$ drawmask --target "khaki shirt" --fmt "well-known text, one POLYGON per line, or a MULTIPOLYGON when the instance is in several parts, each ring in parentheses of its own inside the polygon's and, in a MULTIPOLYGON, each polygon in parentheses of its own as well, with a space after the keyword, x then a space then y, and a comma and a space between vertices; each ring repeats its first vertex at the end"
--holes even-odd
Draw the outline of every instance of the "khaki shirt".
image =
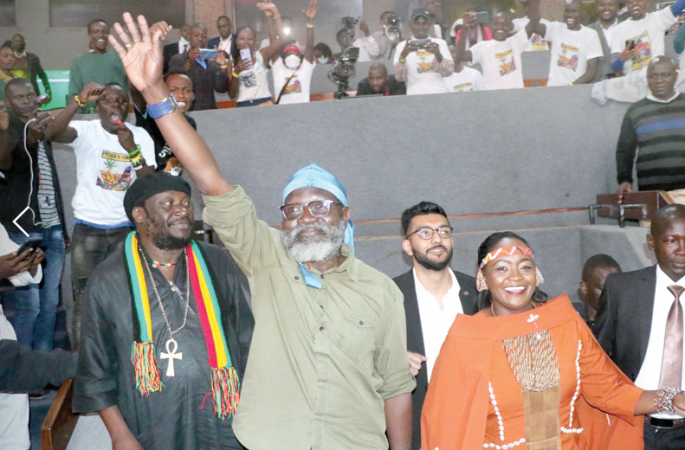
POLYGON ((204 220, 213 227, 249 279, 253 299, 252 304, 256 323, 245 376, 242 382, 241 401, 233 423, 236 436, 250 450, 388 449, 383 401, 412 391, 415 387, 406 352, 406 326, 402 294, 391 279, 356 259, 348 246, 342 246, 347 258, 341 266, 322 273, 311 267, 311 272, 322 280, 323 286, 321 290, 307 287, 297 264, 282 245, 278 231, 257 219, 255 206, 241 187, 223 196, 205 196, 204 220))

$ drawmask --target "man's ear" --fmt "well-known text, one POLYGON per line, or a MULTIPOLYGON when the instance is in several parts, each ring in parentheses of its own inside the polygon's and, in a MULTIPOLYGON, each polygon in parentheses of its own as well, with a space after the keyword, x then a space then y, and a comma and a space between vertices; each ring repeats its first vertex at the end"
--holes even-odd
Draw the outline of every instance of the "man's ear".
POLYGON ((139 207, 135 207, 132 211, 132 215, 136 224, 140 224, 144 223, 144 222, 147 217, 147 215, 143 207, 137 206, 139 207))
POLYGON ((345 220, 349 221, 351 217, 351 211, 349 207, 344 207, 342 213, 345 220))
POLYGON ((402 247, 406 254, 410 256, 413 256, 413 252, 410 241, 408 239, 404 239, 402 242, 402 247))
POLYGON ((583 281, 581 281, 579 285, 579 292, 584 296, 586 296, 588 292, 588 288, 587 284, 583 281))
POLYGON ((654 239, 652 235, 650 234, 649 233, 646 237, 647 245, 650 251, 654 251, 654 239))

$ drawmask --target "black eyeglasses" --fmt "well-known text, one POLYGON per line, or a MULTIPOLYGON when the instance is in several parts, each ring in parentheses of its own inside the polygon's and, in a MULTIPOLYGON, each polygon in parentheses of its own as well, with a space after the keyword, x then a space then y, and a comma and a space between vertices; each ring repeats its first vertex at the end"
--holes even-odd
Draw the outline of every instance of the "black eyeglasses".
POLYGON ((412 233, 408 234, 404 239, 408 239, 411 235, 416 234, 421 238, 425 240, 428 240, 432 238, 435 232, 437 232, 439 237, 443 239, 446 239, 450 237, 453 231, 453 228, 449 226, 443 226, 436 229, 433 229, 429 227, 424 227, 420 228, 412 233))
POLYGON ((290 220, 298 220, 302 215, 306 206, 313 217, 323 217, 329 214, 331 205, 336 204, 342 206, 342 203, 331 200, 322 200, 320 201, 313 201, 306 205, 298 204, 292 204, 281 206, 280 209, 282 212, 285 219, 290 220))

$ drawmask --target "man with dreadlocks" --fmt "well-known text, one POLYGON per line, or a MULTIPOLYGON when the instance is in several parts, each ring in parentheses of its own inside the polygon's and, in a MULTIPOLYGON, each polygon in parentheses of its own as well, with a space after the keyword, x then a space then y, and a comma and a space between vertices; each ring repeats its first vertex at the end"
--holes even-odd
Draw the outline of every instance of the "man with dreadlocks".
POLYGON ((182 178, 159 172, 136 181, 127 192, 124 201, 126 213, 135 226, 123 245, 97 268, 87 285, 82 326, 82 337, 73 403, 75 412, 98 412, 109 431, 114 448, 177 449, 241 449, 233 433, 232 418, 240 399, 240 385, 246 364, 254 323, 245 295, 247 281, 227 252, 215 246, 192 240, 193 216, 190 200, 190 186, 182 178))

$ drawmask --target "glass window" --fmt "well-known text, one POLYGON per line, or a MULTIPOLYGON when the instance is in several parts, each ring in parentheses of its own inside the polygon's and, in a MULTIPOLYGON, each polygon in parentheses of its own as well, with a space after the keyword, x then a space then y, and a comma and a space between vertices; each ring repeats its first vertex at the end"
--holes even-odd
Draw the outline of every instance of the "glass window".
POLYGON ((16 11, 15 7, 16 1, 14 0, 0 0, 0 27, 12 27, 16 26, 16 11))
MULTIPOLYGON (((89 22, 94 19, 103 19, 111 25, 115 22, 122 22, 122 12, 128 11, 135 17, 141 14, 145 16, 149 24, 164 20, 175 27, 180 27, 185 21, 185 6, 186 0, 148 0, 144 1, 136 0, 50 0, 50 27, 86 27, 89 22)), ((0 5, 2 5, 5 0, 0 0, 0 5)))

